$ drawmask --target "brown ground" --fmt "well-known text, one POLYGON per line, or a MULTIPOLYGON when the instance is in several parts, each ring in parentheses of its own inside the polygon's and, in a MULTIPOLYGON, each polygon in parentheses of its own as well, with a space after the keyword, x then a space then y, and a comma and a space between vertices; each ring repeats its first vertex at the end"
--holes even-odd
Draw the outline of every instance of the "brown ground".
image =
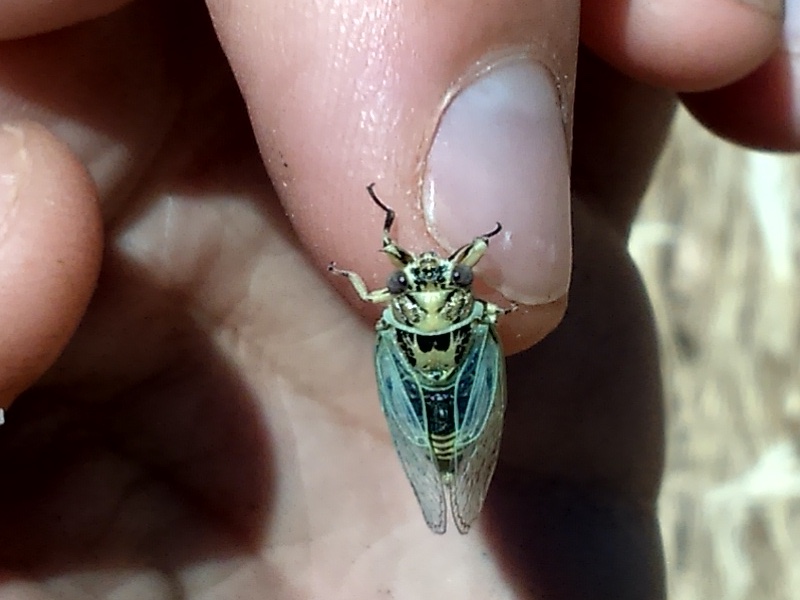
POLYGON ((631 249, 650 291, 661 334, 668 417, 668 467, 660 506, 669 577, 670 600, 800 600, 800 240, 800 157, 748 152, 714 138, 681 112, 632 236, 631 249))

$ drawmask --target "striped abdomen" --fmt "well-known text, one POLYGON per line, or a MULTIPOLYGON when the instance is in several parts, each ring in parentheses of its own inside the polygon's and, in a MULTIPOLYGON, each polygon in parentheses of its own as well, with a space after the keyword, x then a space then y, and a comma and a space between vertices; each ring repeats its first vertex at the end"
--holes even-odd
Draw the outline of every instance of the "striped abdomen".
POLYGON ((456 435, 454 430, 449 433, 443 435, 434 433, 430 433, 429 437, 431 446, 433 453, 436 458, 440 472, 445 473, 452 473, 453 469, 453 463, 456 453, 455 443, 456 435))

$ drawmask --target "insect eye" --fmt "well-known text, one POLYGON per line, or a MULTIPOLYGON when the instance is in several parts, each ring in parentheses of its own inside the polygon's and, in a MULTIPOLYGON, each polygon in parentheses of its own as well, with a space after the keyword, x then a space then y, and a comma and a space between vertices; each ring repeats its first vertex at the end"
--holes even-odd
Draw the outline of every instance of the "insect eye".
POLYGON ((390 293, 395 295, 405 292, 408 286, 408 281, 403 271, 399 270, 392 273, 387 282, 387 287, 390 293))
POLYGON ((473 274, 470 266, 462 264, 458 264, 453 268, 452 275, 452 280, 455 285, 462 287, 466 287, 471 285, 473 281, 473 274))

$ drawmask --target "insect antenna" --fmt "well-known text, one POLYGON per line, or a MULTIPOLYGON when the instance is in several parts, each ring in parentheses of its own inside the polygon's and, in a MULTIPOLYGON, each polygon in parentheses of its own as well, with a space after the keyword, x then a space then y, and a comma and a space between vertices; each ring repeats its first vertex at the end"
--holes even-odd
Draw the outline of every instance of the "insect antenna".
POLYGON ((375 182, 367 186, 367 190, 374 203, 378 205, 386 214, 383 229, 383 238, 381 251, 387 254, 395 265, 401 268, 414 260, 413 256, 398 245, 391 239, 390 230, 395 218, 395 212, 381 201, 374 191, 375 182))
POLYGON ((492 231, 487 233, 480 236, 478 236, 482 239, 487 240, 492 237, 496 235, 502 230, 502 226, 500 222, 497 222, 495 227, 492 231))
POLYGON ((380 200, 374 190, 375 183, 374 182, 367 186, 367 190, 374 203, 378 205, 386 214, 383 230, 386 237, 388 237, 390 230, 395 218, 395 212, 380 200))

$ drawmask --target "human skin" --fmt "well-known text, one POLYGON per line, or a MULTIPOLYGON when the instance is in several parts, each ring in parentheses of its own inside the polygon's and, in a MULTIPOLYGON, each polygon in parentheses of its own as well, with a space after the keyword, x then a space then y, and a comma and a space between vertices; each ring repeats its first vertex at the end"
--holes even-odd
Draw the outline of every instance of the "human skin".
MULTIPOLYGON (((661 598, 665 593, 655 508, 664 450, 658 362, 647 297, 625 250, 626 235, 667 129, 678 91, 726 105, 756 92, 739 86, 780 55, 781 23, 768 3, 715 0, 675 4, 677 13, 659 14, 647 0, 585 0, 580 17, 587 46, 575 75, 578 4, 567 0, 476 2, 468 7, 418 1, 383 4, 208 1, 208 10, 189 1, 157 2, 4 0, 0 10, 0 184, 11 190, 0 206, 0 406, 12 406, 0 434, 0 599, 47 598, 326 598, 661 598), (572 270, 569 296, 556 294, 504 317, 500 331, 510 356, 507 422, 498 469, 482 517, 469 536, 428 532, 391 446, 376 397, 371 362, 375 308, 360 305, 347 284, 324 271, 329 260, 362 273, 371 287, 381 286, 390 266, 378 252, 381 220, 363 189, 370 182, 397 211, 401 241, 413 251, 448 243, 454 227, 431 231, 420 201, 428 152, 446 100, 476 65, 508 48, 519 49, 567 81, 559 91, 567 132, 572 122, 572 270), (359 93, 359 72, 379 65, 378 88, 359 93), (686 25, 699 20, 713 25, 701 32, 686 25), (571 81, 577 81, 574 117, 571 81)), ((484 273, 483 297, 509 301, 525 282, 513 249, 496 254, 497 271, 484 273)), ((764 127, 726 122, 722 134, 763 145, 757 134, 788 115, 757 113, 764 127)), ((511 231, 524 226, 499 192, 496 210, 511 231)), ((559 202, 567 180, 538 182, 559 202)), ((796 146, 796 134, 783 132, 782 147, 796 146)), ((464 231, 460 244, 492 228, 464 231)), ((530 285, 535 295, 559 276, 530 285)))

